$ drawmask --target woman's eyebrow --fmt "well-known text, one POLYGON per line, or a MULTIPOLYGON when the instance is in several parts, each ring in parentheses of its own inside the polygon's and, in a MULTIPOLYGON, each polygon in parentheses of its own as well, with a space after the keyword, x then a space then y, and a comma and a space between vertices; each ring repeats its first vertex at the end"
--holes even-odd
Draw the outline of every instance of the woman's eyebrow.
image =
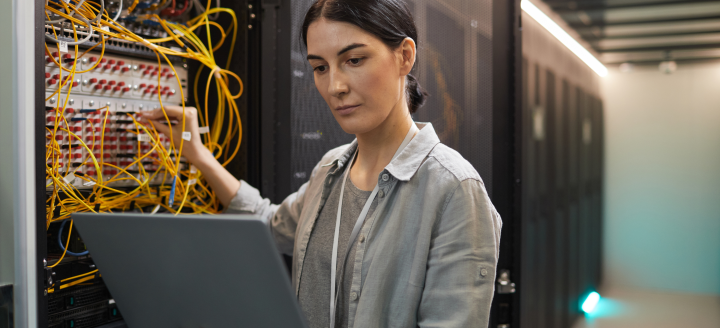
MULTIPOLYGON (((356 43, 351 44, 345 47, 337 53, 337 56, 339 56, 346 52, 351 50, 354 49, 366 46, 366 44, 356 43)), ((312 59, 320 60, 324 60, 324 58, 320 56, 311 54, 307 54, 307 60, 314 60, 312 59)))
POLYGON ((365 44, 355 43, 352 44, 347 46, 338 52, 337 55, 338 56, 342 55, 344 53, 353 49, 362 47, 366 46, 365 44))

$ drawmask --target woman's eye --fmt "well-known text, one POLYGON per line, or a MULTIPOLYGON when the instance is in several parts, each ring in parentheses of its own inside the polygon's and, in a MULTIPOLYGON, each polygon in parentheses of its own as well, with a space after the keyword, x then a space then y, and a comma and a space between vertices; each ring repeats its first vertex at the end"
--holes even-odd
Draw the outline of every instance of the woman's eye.
POLYGON ((317 67, 313 70, 320 72, 324 72, 326 69, 326 67, 324 66, 319 66, 317 67))
POLYGON ((362 58, 353 58, 348 60, 351 64, 356 65, 358 65, 362 60, 362 58))

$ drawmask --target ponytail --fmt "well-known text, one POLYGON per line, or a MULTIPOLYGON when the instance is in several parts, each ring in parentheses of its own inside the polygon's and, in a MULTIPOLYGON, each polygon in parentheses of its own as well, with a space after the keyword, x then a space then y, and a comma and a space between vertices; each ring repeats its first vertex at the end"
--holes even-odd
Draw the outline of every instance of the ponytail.
POLYGON ((412 74, 407 74, 406 83, 406 91, 408 106, 410 113, 414 113, 424 104, 426 100, 429 95, 420 85, 416 78, 412 74))

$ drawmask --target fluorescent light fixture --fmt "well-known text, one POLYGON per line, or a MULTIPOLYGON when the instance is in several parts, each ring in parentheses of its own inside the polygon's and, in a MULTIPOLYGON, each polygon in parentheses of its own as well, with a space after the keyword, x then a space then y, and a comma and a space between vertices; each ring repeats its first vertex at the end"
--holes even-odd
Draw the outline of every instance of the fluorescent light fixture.
POLYGON ((528 0, 521 0, 521 8, 554 36, 599 75, 603 77, 607 75, 608 71, 606 67, 586 49, 549 17, 528 0))
POLYGON ((586 313, 591 313, 595 308, 597 304, 600 299, 600 295, 596 292, 593 292, 588 295, 582 306, 582 310, 586 313))

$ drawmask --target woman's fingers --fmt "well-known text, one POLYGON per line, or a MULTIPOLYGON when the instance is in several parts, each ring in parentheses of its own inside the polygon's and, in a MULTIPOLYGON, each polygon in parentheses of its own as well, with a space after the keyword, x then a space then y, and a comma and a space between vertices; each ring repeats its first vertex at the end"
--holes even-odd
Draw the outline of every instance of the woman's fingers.
MULTIPOLYGON (((154 110, 141 113, 141 117, 151 120, 156 120, 165 119, 165 115, 172 120, 181 120, 183 115, 183 108, 180 106, 164 106, 164 110, 159 108, 154 110)), ((185 113, 195 112, 195 109, 192 107, 185 107, 185 113)))
MULTIPOLYGON (((185 115, 186 119, 191 119, 192 117, 191 113, 195 113, 196 111, 194 107, 186 107, 183 111, 183 107, 170 105, 168 106, 164 106, 165 111, 169 117, 174 118, 179 121, 182 120, 183 115, 185 115)), ((164 117, 163 112, 162 114, 162 109, 157 109, 159 117, 164 117)))
MULTIPOLYGON (((159 119, 164 117, 163 113, 161 109, 155 109, 151 111, 143 112, 139 113, 142 119, 145 120, 154 120, 159 119)), ((169 112, 167 116, 171 119, 175 119, 173 118, 169 112)))
POLYGON ((167 136, 170 136, 171 132, 170 131, 170 126, 166 125, 162 123, 164 120, 163 121, 157 120, 152 120, 152 122, 156 130, 161 133, 167 136))
POLYGON ((189 131, 192 137, 183 143, 182 151, 183 156, 191 162, 195 161, 204 148, 198 131, 197 110, 193 107, 185 107, 185 109, 179 106, 165 106, 164 110, 158 109, 142 113, 141 117, 141 121, 153 125, 158 132, 173 139, 176 147, 179 147, 183 132, 182 122, 184 117, 184 131, 189 131), (173 122, 168 126, 168 120, 173 122))

